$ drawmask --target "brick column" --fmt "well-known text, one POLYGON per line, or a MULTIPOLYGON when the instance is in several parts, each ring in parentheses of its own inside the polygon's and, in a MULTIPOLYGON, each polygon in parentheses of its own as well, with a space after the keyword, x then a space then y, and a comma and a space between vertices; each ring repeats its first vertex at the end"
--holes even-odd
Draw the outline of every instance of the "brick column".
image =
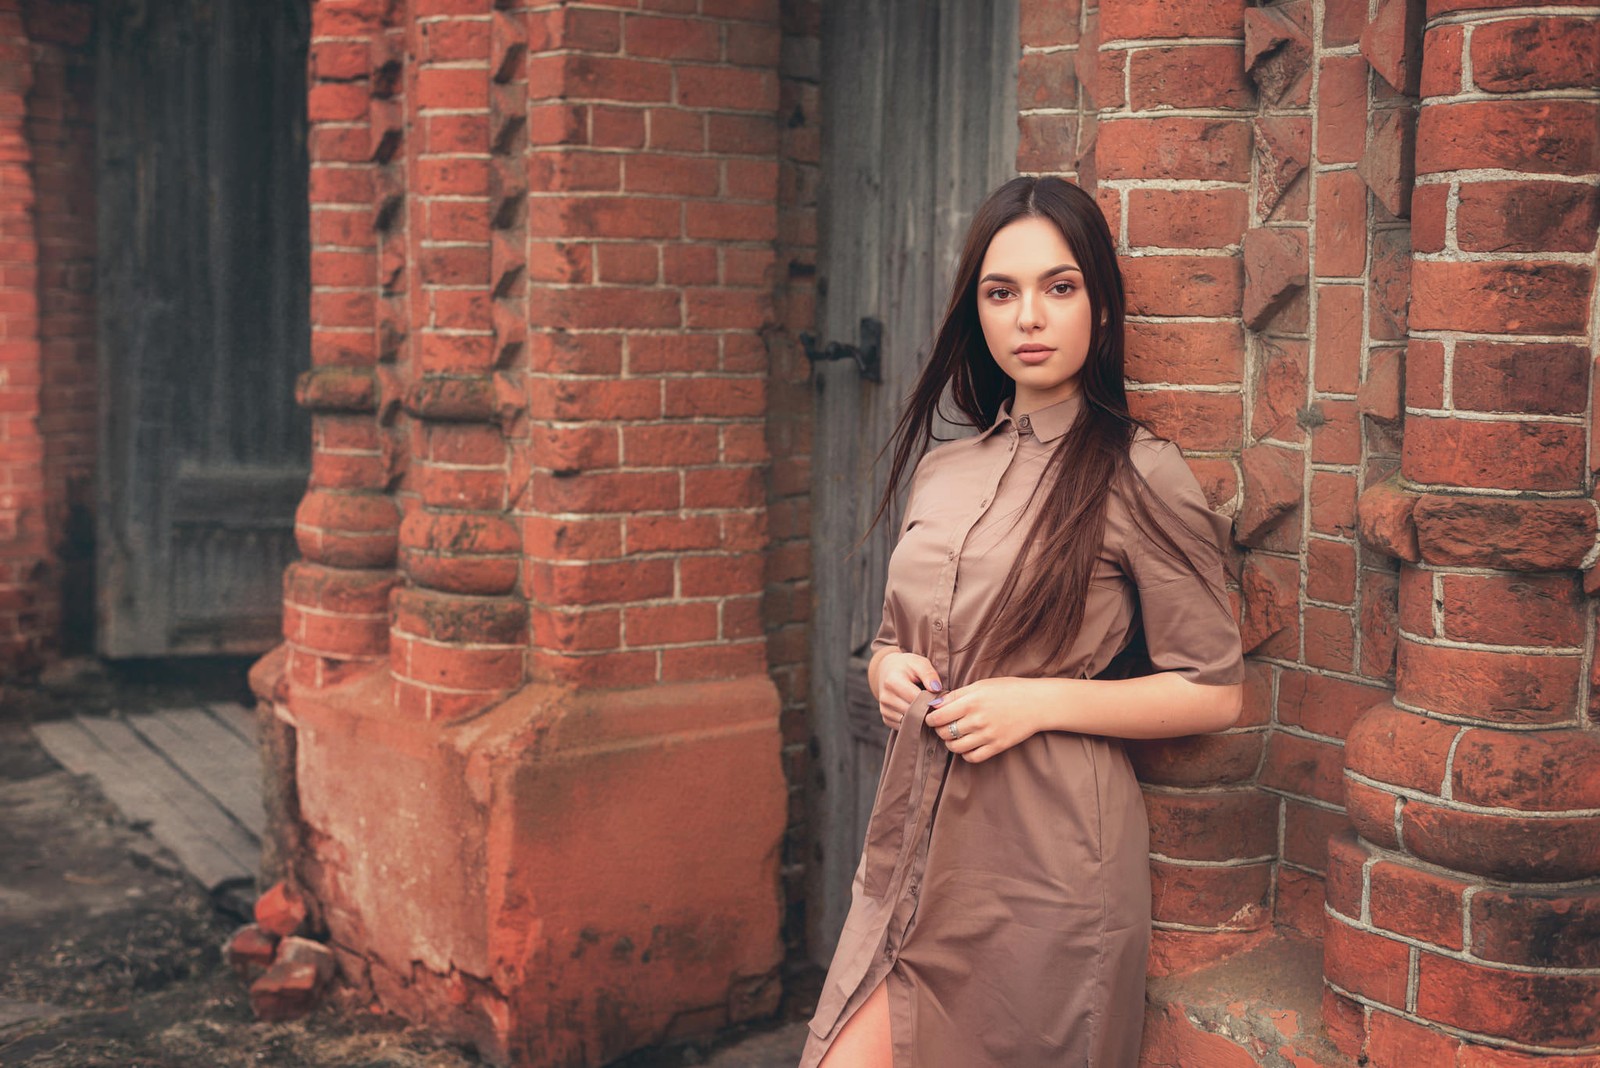
POLYGON ((523 297, 527 256, 524 244, 527 15, 480 1, 415 4, 410 21, 385 37, 387 62, 401 64, 403 129, 400 156, 379 174, 380 191, 392 180, 402 204, 382 240, 380 331, 396 341, 402 412, 394 429, 396 449, 408 460, 400 491, 399 561, 407 582, 395 592, 390 633, 390 664, 397 712, 446 720, 476 712, 517 687, 524 679, 527 609, 516 588, 522 569, 507 469, 508 452, 502 426, 514 424, 522 409, 509 383, 497 394, 496 377, 522 357, 526 327, 523 297), (440 190, 435 183, 438 167, 467 168, 483 185, 440 190))
MULTIPOLYGON (((1594 562, 1596 449, 1590 406, 1600 95, 1595 89, 1600 26, 1592 15, 1502 13, 1465 3, 1429 2, 1422 58, 1414 191, 1410 198, 1413 246, 1404 448, 1399 482, 1371 487, 1360 502, 1363 536, 1400 559, 1400 640, 1396 697, 1368 712, 1351 732, 1346 753, 1346 801, 1358 835, 1335 838, 1330 859, 1325 967, 1332 1014, 1364 1024, 1350 1037, 1377 1067, 1470 1063, 1592 1064, 1600 1045, 1600 738, 1595 729, 1592 613, 1580 569, 1594 562)), ((1378 17, 1406 18, 1402 4, 1383 4, 1378 17)))
MULTIPOLYGON (((768 554, 767 338, 776 330, 780 28, 776 2, 704 0, 689 14, 492 0, 317 0, 311 93, 316 366, 300 385, 318 432, 314 477, 298 520, 305 560, 288 574, 288 659, 264 659, 253 681, 293 732, 288 839, 292 878, 302 885, 353 994, 472 1042, 496 1063, 601 1065, 636 1048, 771 1013, 779 998, 779 866, 785 807, 779 716, 761 610, 765 580, 791 581, 806 552, 768 554)), ((773 474, 776 497, 803 493, 804 459, 773 474)))
POLYGON ((0 675, 37 668, 42 646, 52 635, 55 613, 40 578, 48 557, 45 523, 44 443, 38 422, 43 372, 38 286, 40 249, 35 223, 36 201, 33 152, 27 137, 27 104, 34 77, 32 49, 17 0, 0 3, 0 451, 0 622, 0 675))
MULTIPOLYGON (((1229 509, 1238 494, 1247 349, 1240 315, 1246 287, 1238 250, 1250 211, 1251 127, 1257 96, 1244 75, 1244 3, 1176 5, 1138 0, 1104 0, 1084 12, 1076 64, 1084 96, 1082 142, 1094 146, 1076 162, 1080 180, 1091 183, 1117 238, 1128 290, 1128 374, 1133 411, 1182 445, 1213 504, 1229 509)), ((1270 700, 1270 678, 1259 664, 1248 668, 1248 715, 1242 726, 1221 734, 1131 747, 1150 810, 1155 898, 1152 966, 1155 973, 1183 970, 1258 941, 1270 929, 1272 864, 1276 846, 1276 803, 1251 783, 1260 759, 1270 700)), ((1033 124, 1072 120, 1065 115, 1033 118, 1033 124)), ((1058 31, 1050 42, 1067 43, 1071 35, 1058 31)))
POLYGON ((388 601, 399 578, 396 568, 399 511, 389 491, 398 477, 398 455, 379 423, 395 417, 394 380, 388 363, 395 355, 394 331, 379 328, 380 275, 393 274, 380 259, 380 241, 393 227, 400 207, 387 174, 399 145, 398 115, 392 111, 396 69, 386 62, 386 32, 375 4, 361 0, 320 0, 312 6, 308 107, 308 133, 311 257, 311 367, 297 383, 296 400, 312 413, 312 475, 296 517, 296 538, 302 556, 284 575, 285 680, 311 691, 335 685, 361 666, 381 664, 388 652, 388 601))

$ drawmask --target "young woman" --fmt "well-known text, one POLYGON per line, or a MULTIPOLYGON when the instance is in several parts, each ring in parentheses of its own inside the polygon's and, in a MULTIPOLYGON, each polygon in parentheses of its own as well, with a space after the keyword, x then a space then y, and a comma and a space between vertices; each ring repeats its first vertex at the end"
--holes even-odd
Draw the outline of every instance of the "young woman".
POLYGON ((1240 640, 1225 591, 1222 552, 1230 522, 1210 509, 1179 449, 1130 416, 1124 395, 1124 291, 1109 228, 1091 196, 1059 178, 1017 178, 990 194, 972 223, 943 325, 896 431, 891 476, 877 519, 917 454, 868 676, 891 736, 849 912, 811 1027, 800 1068, 1134 1068, 1138 1058, 1150 920, 1148 830, 1142 796, 1120 739, 1175 737, 1234 725, 1242 704, 1240 640), (980 432, 928 449, 935 410, 947 389, 960 419, 980 432))

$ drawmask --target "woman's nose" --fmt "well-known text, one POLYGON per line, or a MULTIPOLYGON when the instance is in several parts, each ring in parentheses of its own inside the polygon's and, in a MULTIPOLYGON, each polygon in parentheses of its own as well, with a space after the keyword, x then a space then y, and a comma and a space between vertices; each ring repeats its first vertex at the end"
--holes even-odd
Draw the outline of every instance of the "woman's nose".
POLYGON ((1022 329, 1031 329, 1043 324, 1043 303, 1037 295, 1024 293, 1018 303, 1019 314, 1018 323, 1022 329))

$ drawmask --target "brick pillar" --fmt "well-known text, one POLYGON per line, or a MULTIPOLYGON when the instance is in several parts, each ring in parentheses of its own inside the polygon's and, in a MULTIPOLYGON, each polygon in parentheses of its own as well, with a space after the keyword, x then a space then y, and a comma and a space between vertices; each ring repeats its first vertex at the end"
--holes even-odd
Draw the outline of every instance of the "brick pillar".
POLYGON ((0 451, 0 622, 0 675, 37 668, 43 646, 50 638, 55 614, 42 577, 49 565, 45 520, 44 444, 38 421, 43 370, 38 289, 40 248, 35 223, 36 201, 33 152, 26 134, 28 96, 34 81, 32 46, 23 23, 19 0, 0 2, 0 451))
POLYGON ((381 239, 380 324, 383 336, 394 339, 402 408, 392 432, 407 465, 400 489, 399 561, 406 581, 395 593, 389 639, 396 711, 429 719, 451 719, 478 711, 520 685, 524 676, 527 609, 516 588, 522 570, 502 423, 513 424, 522 411, 509 383, 497 395, 496 376, 522 357, 526 327, 523 296, 527 258, 524 242, 527 16, 480 1, 419 4, 410 20, 383 36, 384 63, 400 67, 402 132, 396 157, 379 172, 379 189, 401 203, 381 239), (487 186, 439 191, 431 180, 445 162, 472 169, 487 186))
MULTIPOLYGON (((1405 377, 1406 421, 1400 480, 1367 489, 1360 506, 1364 539, 1399 558, 1399 661, 1395 699, 1368 712, 1351 733, 1346 753, 1346 799, 1356 831, 1331 845, 1325 966, 1333 1014, 1363 1022, 1366 1060, 1377 1067, 1474 1063, 1592 1064, 1600 1043, 1600 735, 1595 729, 1592 614, 1580 569, 1593 563, 1595 471, 1600 462, 1590 421, 1590 355, 1597 340, 1593 301, 1600 107, 1595 60, 1600 27, 1592 15, 1502 13, 1462 3, 1430 2, 1421 58, 1412 219, 1412 287, 1405 377)), ((1421 17, 1399 4, 1382 4, 1377 21, 1421 17)))
POLYGON ((379 421, 393 422, 395 407, 392 362, 396 345, 379 322, 380 276, 390 285, 390 265, 380 260, 380 240, 394 227, 399 205, 392 195, 380 196, 380 183, 399 145, 398 116, 390 114, 395 71, 384 66, 384 31, 375 4, 354 0, 320 0, 312 6, 308 108, 311 220, 311 367, 297 383, 296 400, 312 413, 312 475, 295 520, 300 559, 284 575, 285 679, 295 686, 314 691, 335 685, 356 669, 382 663, 389 649, 389 596, 398 579, 396 559, 399 510, 389 492, 398 476, 396 454, 379 421))
MULTIPOLYGON (((768 573, 792 580, 792 559, 768 552, 767 374, 775 316, 781 30, 776 2, 705 0, 687 15, 495 0, 316 0, 311 74, 316 365, 300 386, 316 417, 317 459, 298 525, 306 559, 288 574, 288 657, 264 659, 252 681, 293 733, 287 852, 354 994, 475 1044, 493 1062, 598 1066, 640 1046, 707 1032, 773 1011, 779 996, 779 862, 785 807, 778 711, 760 605, 768 573)), ((803 492, 803 459, 771 487, 785 499, 803 492)))
POLYGON ((39 426, 43 448, 44 526, 50 566, 33 576, 39 598, 35 621, 50 653, 82 653, 91 650, 94 628, 94 474, 98 433, 97 352, 94 310, 95 192, 93 6, 76 0, 34 0, 23 5, 25 25, 32 44, 32 77, 26 131, 35 183, 35 224, 39 250, 37 284, 41 368, 39 426))
MULTIPOLYGON (((1118 240, 1128 292, 1128 374, 1133 411, 1182 445, 1213 504, 1229 509, 1238 493, 1246 351, 1240 311, 1247 294, 1237 246, 1250 214, 1251 126, 1257 95, 1243 73, 1245 3, 1175 5, 1137 0, 1102 0, 1098 8, 1085 8, 1077 51, 1085 151, 1075 165, 1080 179, 1093 187, 1118 240)), ((1270 678, 1259 664, 1248 669, 1248 715, 1244 725, 1222 734, 1131 747, 1150 811, 1155 933, 1151 961, 1154 973, 1182 970, 1257 941, 1270 929, 1272 864, 1276 846, 1276 803, 1251 783, 1260 759, 1270 700, 1270 678)), ((1048 36, 1041 44, 1069 44, 1070 30, 1040 26, 1043 11, 1027 20, 1048 36)), ((1029 119, 1024 117, 1023 162, 1044 163, 1028 145, 1029 119)), ((1065 115, 1033 118, 1033 124, 1071 120, 1065 115)))

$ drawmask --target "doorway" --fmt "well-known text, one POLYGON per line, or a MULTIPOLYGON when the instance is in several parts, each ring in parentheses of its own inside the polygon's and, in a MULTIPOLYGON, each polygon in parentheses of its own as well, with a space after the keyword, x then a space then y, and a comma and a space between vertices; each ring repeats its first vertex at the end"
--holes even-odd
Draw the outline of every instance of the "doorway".
POLYGON ((850 359, 814 363, 815 396, 812 501, 813 630, 810 699, 817 746, 809 822, 812 829, 807 933, 811 957, 824 966, 832 956, 850 900, 850 885, 861 851, 888 735, 867 685, 865 652, 879 625, 887 564, 899 523, 898 506, 854 555, 849 552, 865 531, 886 481, 888 461, 874 464, 920 368, 943 308, 966 226, 985 193, 1014 174, 1017 143, 1017 70, 1020 51, 1017 0, 835 0, 823 6, 822 43, 823 158, 820 196, 818 348, 832 341, 864 348, 881 326, 878 376, 874 382, 850 359))

